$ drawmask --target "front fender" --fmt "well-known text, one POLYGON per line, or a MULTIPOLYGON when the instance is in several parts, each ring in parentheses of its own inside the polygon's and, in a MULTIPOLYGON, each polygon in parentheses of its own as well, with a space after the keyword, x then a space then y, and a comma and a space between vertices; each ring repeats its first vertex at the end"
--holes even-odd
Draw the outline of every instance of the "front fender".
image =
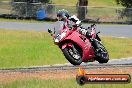
POLYGON ((72 43, 64 43, 61 47, 61 49, 63 49, 67 47, 68 46, 72 47, 72 43))

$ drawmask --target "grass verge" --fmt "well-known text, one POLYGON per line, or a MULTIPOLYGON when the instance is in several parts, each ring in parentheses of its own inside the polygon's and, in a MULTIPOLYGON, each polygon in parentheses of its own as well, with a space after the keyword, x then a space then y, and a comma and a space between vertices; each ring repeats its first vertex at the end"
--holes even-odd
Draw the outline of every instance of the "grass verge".
POLYGON ((53 64, 62 63, 66 62, 66 61, 59 48, 53 44, 53 43, 52 39, 48 33, 41 31, 27 31, 11 30, 7 30, 1 29, 0 32, 0 64, 0 68, 11 67, 18 67, 29 66, 38 65, 53 64))
MULTIPOLYGON (((55 45, 54 44, 52 39, 48 33, 46 32, 41 31, 37 31, 31 30, 33 31, 21 30, 14 30, 0 29, 0 68, 5 68, 18 67, 37 66, 39 65, 56 64, 60 63, 58 64, 66 63, 68 62, 63 55, 60 49, 55 45)), ((102 37, 102 41, 106 47, 109 53, 111 59, 114 58, 131 57, 132 55, 132 39, 128 38, 120 38, 106 37, 102 37)))
MULTIPOLYGON (((93 0, 95 1, 91 0, 87 0, 89 1, 89 6, 113 6, 111 7, 116 6, 117 6, 116 1, 114 0, 93 0)), ((57 4, 61 4, 72 5, 76 5, 77 1, 77 0, 68 1, 66 0, 52 0, 53 3, 57 4)), ((1 1, 12 1, 10 0, 0 0, 1 1)))
MULTIPOLYGON (((117 6, 116 1, 114 0, 106 0, 108 1, 104 0, 93 0, 95 1, 91 0, 87 0, 89 1, 88 4, 89 2, 89 6, 113 6, 111 7, 116 6, 117 6)), ((68 1, 66 0, 60 0, 62 1, 58 0, 52 0, 53 3, 58 4, 72 5, 74 5, 75 6, 77 2, 77 0, 68 1)))
POLYGON ((118 88, 116 87, 121 88, 132 88, 132 83, 126 84, 87 84, 83 86, 81 86, 77 84, 75 79, 69 79, 61 80, 63 79, 59 80, 55 79, 57 80, 46 80, 36 79, 32 79, 30 80, 21 80, 20 82, 20 80, 10 83, 0 85, 1 87, 2 88, 118 88))

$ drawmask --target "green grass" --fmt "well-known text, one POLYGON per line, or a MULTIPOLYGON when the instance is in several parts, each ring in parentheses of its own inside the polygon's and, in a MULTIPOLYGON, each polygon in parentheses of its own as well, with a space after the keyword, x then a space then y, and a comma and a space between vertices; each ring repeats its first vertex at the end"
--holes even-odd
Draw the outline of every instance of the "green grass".
MULTIPOLYGON (((111 7, 116 6, 117 6, 116 1, 117 0, 88 0, 89 2, 89 6, 113 6, 111 7)), ((52 0, 53 3, 58 4, 72 5, 74 5, 75 6, 78 0, 69 0, 71 1, 63 0, 52 0)), ((10 0, 0 0, 1 1, 12 1, 10 0)))
POLYGON ((119 38, 107 37, 103 37, 102 40, 108 51, 110 56, 110 58, 119 58, 128 57, 132 57, 132 50, 131 52, 132 48, 132 38, 119 38))
MULTIPOLYGON (((89 6, 113 6, 111 7, 116 6, 117 6, 116 1, 114 0, 88 0, 89 2, 89 6)), ((52 0, 53 3, 58 4, 72 5, 74 5, 75 6, 78 0, 69 0, 71 1, 63 0, 52 0)))
POLYGON ((88 8, 88 18, 89 16, 92 17, 106 17, 106 18, 110 17, 114 17, 118 14, 115 12, 115 9, 109 8, 88 8), (110 13, 111 13, 111 14, 110 15, 110 13), (98 15, 97 16, 97 14, 98 14, 98 15))
MULTIPOLYGON (((0 68, 24 67, 31 66, 36 66, 41 65, 39 66, 50 64, 59 64, 66 63, 68 62, 63 55, 60 49, 55 45, 54 44, 52 38, 47 32, 39 31, 34 31, 18 30, 14 30, 0 29, 0 68)), ((106 37, 102 37, 102 40, 106 47, 110 55, 110 58, 114 58, 131 57, 132 55, 132 39, 126 38, 125 39, 119 38, 106 37)))
POLYGON ((117 6, 116 1, 117 0, 89 0, 89 5, 92 6, 113 6, 111 7, 116 6, 117 6))
POLYGON ((23 80, 13 81, 15 82, 0 85, 1 88, 132 88, 132 83, 126 84, 87 84, 83 86, 78 85, 75 79, 58 80, 43 80, 37 79, 34 79, 30 80, 23 80))
POLYGON ((66 61, 59 48, 53 44, 52 38, 51 38, 49 34, 41 31, 42 32, 31 31, 27 31, 9 30, 2 30, 1 28, 0 33, 0 64, 0 68, 9 67, 18 67, 29 66, 38 65, 53 64, 62 63, 66 62, 66 61))

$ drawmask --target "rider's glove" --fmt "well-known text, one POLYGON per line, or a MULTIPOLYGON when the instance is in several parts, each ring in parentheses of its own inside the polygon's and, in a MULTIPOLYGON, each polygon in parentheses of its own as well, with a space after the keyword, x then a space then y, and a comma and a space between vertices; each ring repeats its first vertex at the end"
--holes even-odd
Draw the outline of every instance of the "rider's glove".
POLYGON ((79 33, 84 34, 82 35, 86 35, 87 31, 87 30, 83 28, 79 28, 79 33))
POLYGON ((49 28, 48 31, 49 33, 53 33, 52 32, 49 28))

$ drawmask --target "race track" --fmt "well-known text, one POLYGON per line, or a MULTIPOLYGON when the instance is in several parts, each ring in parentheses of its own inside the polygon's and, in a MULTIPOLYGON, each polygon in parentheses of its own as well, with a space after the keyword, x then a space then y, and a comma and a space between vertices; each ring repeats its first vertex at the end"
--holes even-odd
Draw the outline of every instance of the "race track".
POLYGON ((63 64, 48 65, 40 66, 25 67, 19 68, 10 68, 0 69, 0 72, 24 72, 39 71, 45 71, 54 70, 52 71, 57 70, 74 70, 79 68, 80 66, 86 69, 91 69, 104 68, 102 69, 107 68, 119 68, 132 67, 132 57, 129 58, 115 59, 109 61, 108 63, 100 64, 97 62, 96 61, 94 62, 83 63, 79 66, 73 66, 73 65, 69 63, 63 64))
MULTIPOLYGON (((97 24, 97 28, 96 29, 101 32, 101 35, 109 36, 120 37, 128 37, 132 38, 132 33, 131 35, 132 31, 132 25, 114 25, 108 24, 110 25, 105 25, 97 24)), ((30 30, 43 31, 47 31, 48 27, 49 29, 53 29, 54 25, 53 23, 33 23, 19 22, 0 22, 0 28, 6 29, 10 29, 23 30, 30 30)), ((88 24, 84 24, 83 23, 84 27, 88 27, 90 25, 88 24)))

